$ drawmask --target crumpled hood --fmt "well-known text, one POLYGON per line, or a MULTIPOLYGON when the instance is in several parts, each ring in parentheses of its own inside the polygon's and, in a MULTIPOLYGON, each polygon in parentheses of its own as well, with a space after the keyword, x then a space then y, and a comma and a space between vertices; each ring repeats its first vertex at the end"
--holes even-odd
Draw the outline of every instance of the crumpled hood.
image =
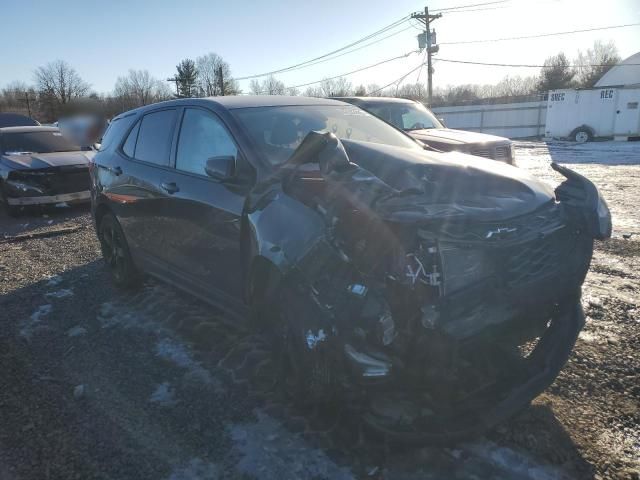
POLYGON ((500 143, 510 143, 507 138, 498 136, 475 132, 444 128, 440 129, 426 129, 407 131, 408 134, 417 139, 426 143, 432 142, 445 143, 454 145, 463 144, 477 144, 500 143))
POLYGON ((400 221, 417 221, 442 219, 465 218, 475 221, 501 221, 529 213, 555 199, 553 188, 521 169, 502 163, 457 152, 444 153, 419 150, 413 150, 371 143, 343 140, 342 144, 351 162, 372 173, 398 193, 378 197, 375 202, 374 209, 386 219, 400 221))
POLYGON ((5 154, 0 158, 3 164, 13 170, 36 169, 42 169, 54 167, 81 165, 89 165, 88 152, 80 151, 74 151, 72 152, 62 152, 18 155, 9 155, 5 154))

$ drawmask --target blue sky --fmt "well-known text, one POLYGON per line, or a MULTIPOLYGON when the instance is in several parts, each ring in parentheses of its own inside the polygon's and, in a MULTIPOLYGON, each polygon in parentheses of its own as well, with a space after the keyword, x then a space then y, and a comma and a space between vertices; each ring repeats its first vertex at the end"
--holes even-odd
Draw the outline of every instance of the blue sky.
MULTIPOLYGON (((0 57, 0 88, 13 80, 32 82, 34 68, 56 59, 65 59, 98 92, 110 92, 117 77, 132 68, 148 70, 155 77, 164 79, 173 74, 177 63, 184 57, 194 58, 213 50, 228 61, 235 76, 243 76, 275 69, 309 59, 340 47, 385 26, 411 12, 425 8, 422 0, 278 1, 133 0, 125 1, 60 0, 56 1, 4 0, 1 7, 0 37, 3 45, 0 57)), ((591 0, 511 0, 505 3, 464 13, 447 13, 435 23, 439 42, 470 40, 534 34, 640 22, 640 0, 612 0, 604 3, 591 0)), ((545 57, 563 50, 572 58, 578 48, 586 48, 596 39, 615 41, 623 58, 640 50, 640 26, 621 29, 540 39, 469 45, 442 45, 439 55, 443 58, 506 63, 542 63, 545 57)), ((389 34, 410 27, 386 40, 335 60, 277 76, 289 86, 339 74, 414 50, 418 31, 407 23, 393 29, 389 34)), ((538 71, 435 63, 435 86, 466 83, 495 83, 506 74, 530 74, 538 71)), ((413 55, 349 77, 354 84, 389 83, 420 63, 422 56, 413 55)), ((432 9, 484 2, 488 0, 430 0, 428 6, 432 9)), ((417 79, 417 72, 406 79, 411 83, 417 79)), ((421 82, 427 78, 422 71, 421 82)), ((247 90, 248 81, 241 84, 247 90)))

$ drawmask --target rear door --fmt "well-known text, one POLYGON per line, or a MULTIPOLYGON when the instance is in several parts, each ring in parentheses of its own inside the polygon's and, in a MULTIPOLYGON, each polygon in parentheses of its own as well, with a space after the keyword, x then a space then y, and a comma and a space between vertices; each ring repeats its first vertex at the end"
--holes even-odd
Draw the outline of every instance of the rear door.
POLYGON ((187 107, 183 109, 175 151, 174 170, 164 179, 175 187, 166 211, 168 226, 163 254, 178 282, 187 282, 201 294, 207 296, 215 291, 230 300, 240 298, 242 291, 242 270, 240 251, 240 222, 245 200, 252 185, 251 176, 244 173, 249 167, 229 131, 219 117, 211 111, 197 107, 187 107), (205 171, 207 159, 218 156, 233 156, 236 160, 236 178, 223 182, 210 178, 205 171))
POLYGON ((111 169, 118 179, 107 194, 113 204, 135 258, 145 263, 147 267, 161 274, 166 273, 166 269, 161 262, 166 238, 164 232, 168 226, 166 212, 171 193, 166 183, 168 174, 172 171, 170 161, 178 111, 175 107, 148 112, 134 124, 117 154, 121 160, 118 165, 113 165, 111 169))
POLYGON ((619 136, 637 136, 640 132, 640 89, 618 89, 618 100, 615 119, 614 135, 619 136))

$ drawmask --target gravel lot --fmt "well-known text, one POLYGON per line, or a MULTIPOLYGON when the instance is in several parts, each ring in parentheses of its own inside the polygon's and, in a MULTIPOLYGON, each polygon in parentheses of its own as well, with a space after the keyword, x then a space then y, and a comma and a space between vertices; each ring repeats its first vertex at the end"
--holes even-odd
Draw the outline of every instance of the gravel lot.
POLYGON ((450 448, 395 449, 367 437, 348 410, 325 413, 297 411, 273 390, 274 370, 264 340, 224 318, 207 306, 150 280, 138 292, 127 294, 114 290, 103 267, 88 208, 58 208, 34 211, 18 219, 0 217, 0 479, 269 479, 375 478, 380 479, 554 479, 559 478, 640 479, 640 295, 640 143, 554 144, 518 142, 518 164, 555 184, 561 179, 548 167, 551 158, 589 176, 600 187, 614 215, 614 239, 598 244, 583 294, 588 320, 569 363, 556 382, 523 413, 484 438, 450 448))

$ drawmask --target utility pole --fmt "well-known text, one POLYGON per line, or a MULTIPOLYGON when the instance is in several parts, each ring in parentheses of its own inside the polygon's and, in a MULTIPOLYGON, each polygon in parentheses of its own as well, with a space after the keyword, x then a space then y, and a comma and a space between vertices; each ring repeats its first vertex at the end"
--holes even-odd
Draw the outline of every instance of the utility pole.
POLYGON ((424 13, 415 13, 410 16, 424 23, 425 27, 425 47, 427 50, 428 82, 428 100, 429 106, 431 106, 432 100, 432 54, 437 52, 439 50, 439 46, 435 45, 435 35, 433 35, 430 26, 431 22, 442 17, 442 14, 430 15, 427 6, 425 6, 424 13))
POLYGON ((220 96, 224 96, 225 94, 224 89, 224 85, 223 70, 222 65, 219 65, 218 70, 219 87, 220 91, 220 96))
POLYGON ((174 77, 165 79, 168 82, 173 82, 175 83, 176 91, 176 97, 179 97, 179 88, 178 86, 180 81, 176 74, 174 77))
POLYGON ((25 90, 25 98, 28 111, 28 116, 31 117, 31 113, 30 104, 29 95, 28 91, 25 90))

